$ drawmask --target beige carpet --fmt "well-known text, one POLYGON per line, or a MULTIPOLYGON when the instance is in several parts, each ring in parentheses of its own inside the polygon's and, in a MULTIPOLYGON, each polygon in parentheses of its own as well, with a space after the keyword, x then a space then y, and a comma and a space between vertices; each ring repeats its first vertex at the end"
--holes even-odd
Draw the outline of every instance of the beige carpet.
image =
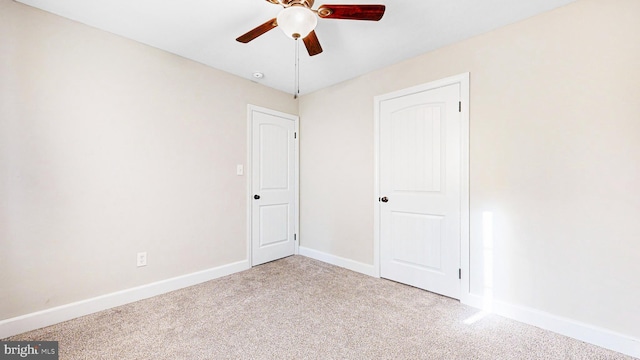
POLYGON ((389 281, 373 278, 300 256, 294 256, 202 284, 9 338, 4 340, 58 340, 60 348, 60 359, 371 359, 631 359, 620 354, 527 325, 492 315, 471 324, 463 322, 479 312, 451 299, 389 281))

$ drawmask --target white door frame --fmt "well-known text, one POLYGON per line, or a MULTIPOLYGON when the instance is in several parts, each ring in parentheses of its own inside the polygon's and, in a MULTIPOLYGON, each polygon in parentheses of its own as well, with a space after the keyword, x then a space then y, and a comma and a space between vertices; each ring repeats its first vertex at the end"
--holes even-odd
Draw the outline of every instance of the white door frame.
POLYGON ((466 303, 470 293, 470 233, 469 214, 470 210, 469 197, 469 73, 464 73, 443 79, 382 95, 374 96, 374 194, 373 198, 374 204, 374 269, 376 277, 380 277, 380 204, 378 200, 380 193, 380 175, 379 171, 380 149, 380 106, 383 101, 416 93, 430 90, 454 84, 460 84, 461 114, 461 168, 460 197, 461 221, 460 236, 461 240, 460 249, 461 286, 460 301, 466 303))
POLYGON ((294 228, 294 255, 299 254, 299 117, 296 115, 289 114, 251 104, 247 104, 247 157, 245 169, 245 175, 247 187, 246 194, 246 211, 247 216, 246 227, 246 256, 251 266, 253 266, 252 253, 252 209, 253 203, 252 180, 252 146, 253 136, 252 115, 254 111, 293 120, 296 133, 294 163, 295 161, 295 175, 294 228))

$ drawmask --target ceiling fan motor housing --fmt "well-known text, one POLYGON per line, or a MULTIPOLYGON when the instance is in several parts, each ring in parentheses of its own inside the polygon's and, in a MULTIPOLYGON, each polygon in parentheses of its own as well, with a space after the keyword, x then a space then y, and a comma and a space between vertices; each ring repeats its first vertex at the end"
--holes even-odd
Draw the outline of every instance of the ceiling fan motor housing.
POLYGON ((292 6, 296 5, 303 6, 309 8, 310 8, 314 5, 314 0, 282 0, 282 4, 286 6, 292 6))

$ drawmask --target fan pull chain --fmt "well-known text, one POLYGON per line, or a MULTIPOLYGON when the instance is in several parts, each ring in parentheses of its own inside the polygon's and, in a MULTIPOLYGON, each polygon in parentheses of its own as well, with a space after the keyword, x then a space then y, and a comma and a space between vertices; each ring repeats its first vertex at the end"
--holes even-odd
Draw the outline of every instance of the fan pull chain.
POLYGON ((299 85, 299 71, 300 73, 299 66, 299 41, 297 37, 295 40, 295 58, 294 56, 295 69, 294 82, 295 80, 294 89, 294 99, 297 99, 300 92, 299 85))

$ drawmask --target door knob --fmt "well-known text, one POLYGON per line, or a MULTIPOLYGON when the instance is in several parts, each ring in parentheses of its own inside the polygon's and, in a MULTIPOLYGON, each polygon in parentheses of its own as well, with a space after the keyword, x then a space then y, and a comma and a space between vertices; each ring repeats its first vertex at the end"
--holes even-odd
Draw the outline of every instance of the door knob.
POLYGON ((260 195, 256 195, 258 194, 254 195, 254 199, 258 200, 259 198, 260 200, 260 195))
POLYGON ((386 197, 382 197, 380 200, 380 201, 385 203, 389 201, 387 197, 385 196, 386 197))

